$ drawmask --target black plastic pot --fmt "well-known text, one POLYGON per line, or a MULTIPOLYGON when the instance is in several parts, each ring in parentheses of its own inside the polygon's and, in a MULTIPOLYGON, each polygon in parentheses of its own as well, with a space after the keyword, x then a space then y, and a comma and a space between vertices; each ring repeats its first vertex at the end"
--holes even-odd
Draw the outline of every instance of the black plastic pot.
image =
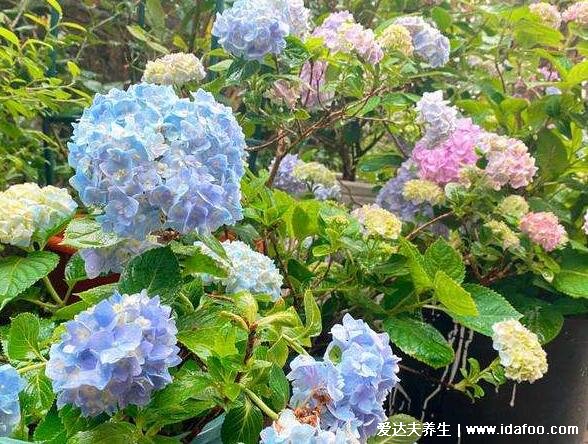
MULTIPOLYGON (((582 444, 588 442, 587 424, 588 418, 588 319, 567 319, 561 333, 554 341, 546 346, 548 356, 549 370, 546 376, 533 384, 517 384, 513 405, 513 383, 508 383, 495 392, 489 384, 485 397, 473 403, 460 393, 444 388, 431 400, 425 413, 424 421, 438 424, 444 422, 449 424, 451 437, 434 436, 423 438, 421 443, 502 444, 582 444), (544 435, 535 434, 465 435, 465 425, 496 426, 499 432, 501 426, 511 426, 534 426, 538 432, 540 426, 544 427, 544 435), (577 426, 577 434, 552 434, 551 426, 577 426), (457 424, 461 424, 461 441, 457 436, 457 424)), ((411 396, 410 408, 405 401, 402 411, 421 419, 423 402, 435 386, 420 376, 411 374, 404 371, 402 385, 411 396)), ((483 366, 495 357, 488 338, 476 337, 470 347, 468 355, 477 358, 483 366)), ((402 397, 397 392, 395 400, 396 408, 402 403, 402 397)), ((419 365, 407 359, 405 363, 411 367, 419 365)))

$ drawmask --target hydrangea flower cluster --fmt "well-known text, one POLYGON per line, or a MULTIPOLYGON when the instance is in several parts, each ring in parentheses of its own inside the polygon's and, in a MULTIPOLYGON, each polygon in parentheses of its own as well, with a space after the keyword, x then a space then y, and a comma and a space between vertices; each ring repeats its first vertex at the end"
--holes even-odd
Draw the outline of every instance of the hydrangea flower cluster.
POLYGON ((530 331, 526 328, 517 320, 512 319, 493 324, 493 348, 499 352, 500 362, 504 366, 506 377, 517 382, 522 382, 527 381, 531 383, 539 379, 547 372, 548 366, 545 352, 542 348, 536 334, 530 331))
POLYGON ((455 128, 442 143, 434 147, 428 145, 426 137, 417 143, 411 156, 419 168, 419 176, 424 179, 443 185, 449 182, 456 181, 459 177, 460 170, 465 166, 474 165, 478 158, 475 148, 482 135, 481 129, 468 118, 462 118, 455 121, 455 128))
POLYGON ((148 250, 159 246, 155 242, 147 241, 140 241, 132 239, 125 239, 115 245, 109 247, 84 249, 79 250, 79 254, 84 261, 85 271, 88 278, 93 279, 102 274, 112 273, 121 273, 130 260, 148 250))
MULTIPOLYGON (((296 196, 302 195, 306 190, 307 188, 305 183, 293 176, 294 168, 303 161, 299 158, 297 154, 287 154, 282 160, 279 166, 273 185, 277 188, 296 196)), ((276 159, 273 159, 270 165, 270 170, 271 170, 276 159)))
POLYGON ((339 52, 348 53, 355 51, 365 60, 370 63, 375 64, 379 63, 383 57, 383 52, 371 29, 366 29, 360 24, 356 22, 352 14, 347 11, 342 11, 330 14, 319 27, 315 28, 312 34, 315 37, 323 38, 325 45, 332 52, 339 52))
POLYGON ((484 170, 490 184, 494 189, 499 190, 504 186, 509 185, 514 189, 525 187, 531 183, 538 169, 535 165, 535 159, 528 153, 528 148, 522 141, 490 133, 488 133, 482 136, 479 147, 484 154, 487 161, 487 164, 484 170))
POLYGON ((458 116, 457 108, 449 105, 449 102, 443 99, 443 92, 439 90, 429 93, 426 91, 416 105, 416 109, 418 114, 417 121, 425 126, 425 133, 420 142, 427 148, 433 148, 439 143, 448 138, 455 130, 457 126, 458 116))
POLYGON ((450 48, 449 39, 442 34, 438 29, 434 27, 419 16, 408 16, 399 18, 393 23, 403 26, 410 32, 415 53, 434 68, 444 66, 449 60, 450 48))
POLYGON ((14 429, 19 424, 21 417, 19 399, 19 394, 25 387, 25 382, 14 368, 8 364, 0 365, 0 437, 6 437, 10 435, 14 429))
POLYGON ((384 30, 378 38, 378 42, 383 49, 398 51, 405 56, 409 57, 413 55, 414 49, 410 32, 404 26, 397 24, 392 24, 387 27, 384 30))
POLYGON ((283 283, 283 278, 271 258, 253 250, 247 245, 240 241, 226 241, 222 243, 228 259, 228 263, 213 252, 210 249, 200 242, 194 244, 200 246, 205 253, 221 263, 225 263, 228 273, 227 278, 207 277, 206 280, 222 283, 226 288, 227 293, 235 293, 246 291, 256 294, 269 294, 275 302, 281 295, 281 287, 283 283))
POLYGON ((564 11, 562 15, 562 19, 566 22, 574 22, 578 24, 583 26, 588 25, 588 1, 580 1, 571 5, 564 11))
POLYGON ((326 351, 323 361, 317 361, 310 357, 298 357, 291 364, 292 371, 287 376, 292 382, 292 406, 298 408, 320 410, 320 424, 323 429, 334 431, 351 429, 359 434, 360 441, 364 442, 377 431, 377 424, 385 420, 385 414, 382 405, 386 397, 399 380, 397 376, 399 358, 393 354, 387 333, 377 334, 363 320, 356 320, 347 313, 343 319, 343 323, 335 325, 331 331, 333 338, 326 351))
POLYGON ((536 16, 546 25, 553 28, 557 29, 561 26, 562 17, 557 7, 546 2, 537 2, 529 5, 529 9, 532 14, 536 16))
POLYGON ((438 205, 444 202, 445 196, 444 191, 435 183, 430 181, 419 179, 415 179, 405 182, 403 190, 403 195, 405 199, 418 204, 425 203, 429 203, 433 205, 438 205))
POLYGON ((279 417, 273 424, 262 431, 260 443, 265 444, 359 444, 359 441, 350 430, 338 430, 334 431, 322 430, 318 424, 316 425, 301 422, 294 411, 286 409, 280 413, 279 417))
POLYGON ((416 178, 416 168, 414 162, 409 159, 402 164, 396 172, 396 176, 388 181, 379 192, 376 198, 376 204, 396 215, 403 221, 408 222, 414 221, 417 214, 422 214, 429 218, 433 213, 431 205, 422 205, 405 199, 403 193, 404 187, 407 182, 416 178))
POLYGON ((77 189, 84 204, 101 208, 105 213, 97 217, 104 230, 121 236, 142 240, 152 231, 169 228, 185 233, 192 231, 209 232, 225 224, 231 225, 242 218, 240 198, 240 180, 244 174, 245 138, 230 108, 218 103, 210 93, 200 90, 193 94, 193 100, 178 98, 171 86, 161 86, 143 83, 131 86, 127 91, 114 89, 105 95, 97 95, 91 107, 85 110, 79 122, 74 125, 74 134, 69 146, 69 164, 77 170, 70 182, 77 189))
POLYGON ((200 60, 194 54, 188 53, 175 53, 168 54, 154 61, 148 61, 142 79, 143 82, 166 85, 176 85, 180 86, 193 80, 200 81, 206 77, 206 72, 200 60))
POLYGON ((296 179, 307 185, 308 189, 312 190, 316 198, 320 200, 337 199, 340 194, 340 188, 337 181, 336 173, 330 170, 325 166, 318 162, 306 162, 300 161, 293 167, 292 176, 296 179))
POLYGON ((31 240, 36 231, 41 232, 55 228, 73 215, 77 208, 77 204, 71 197, 66 189, 62 189, 51 186, 41 187, 33 183, 15 184, 0 194, 0 238, 0 242, 25 248, 30 246, 31 240))
POLYGON ((568 237, 565 228, 560 224, 556 215, 550 212, 530 212, 520 219, 520 228, 522 232, 528 235, 533 242, 542 246, 546 251, 550 252, 567 243, 568 237))
POLYGON ((356 209, 351 213, 359 222, 362 228, 364 235, 369 236, 387 239, 396 239, 400 236, 402 228, 402 223, 400 219, 390 212, 374 204, 368 204, 356 209))
POLYGON ((511 217, 519 221, 523 216, 529 212, 529 205, 523 196, 515 195, 509 195, 504 198, 497 206, 497 213, 511 217))
POLYGON ((217 15, 212 31, 213 35, 217 37, 222 47, 234 56, 250 60, 261 60, 267 54, 279 54, 287 47, 285 38, 289 35, 296 35, 300 37, 306 34, 309 28, 309 10, 304 7, 303 0, 288 1, 284 0, 237 0, 232 7, 217 15))
POLYGON ((161 304, 158 296, 151 298, 144 289, 140 294, 120 295, 117 291, 109 298, 79 314, 72 320, 64 324, 65 330, 60 341, 52 345, 45 373, 52 381, 54 391, 58 394, 57 403, 59 409, 68 403, 79 407, 85 416, 95 416, 103 412, 112 413, 129 405, 145 406, 149 401, 153 391, 161 389, 172 381, 168 368, 180 364, 176 337, 177 329, 171 315, 171 307, 161 304))
POLYGON ((328 106, 333 100, 335 96, 335 92, 331 90, 327 90, 324 86, 326 81, 326 73, 328 66, 328 62, 319 60, 317 61, 309 61, 304 64, 301 70, 300 76, 301 82, 301 90, 300 94, 301 102, 304 106, 311 109, 318 108, 322 108, 328 106))
POLYGON ((506 249, 518 247, 520 245, 520 241, 517 235, 510 228, 507 224, 502 221, 490 220, 483 225, 490 230, 500 243, 503 249, 507 250, 506 249))

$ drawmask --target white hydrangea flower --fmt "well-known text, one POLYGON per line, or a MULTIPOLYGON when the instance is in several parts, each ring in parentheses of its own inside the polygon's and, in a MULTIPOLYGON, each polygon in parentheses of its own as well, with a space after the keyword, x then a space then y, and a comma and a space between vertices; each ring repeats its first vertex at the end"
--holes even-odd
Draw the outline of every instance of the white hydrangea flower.
POLYGON ((431 181, 418 179, 414 179, 406 182, 403 189, 403 197, 407 200, 411 201, 416 204, 429 203, 433 205, 438 205, 444 202, 445 196, 443 189, 437 184, 431 181))
POLYGON ((209 276, 205 277, 205 281, 219 282, 225 286, 227 293, 237 293, 243 291, 248 291, 254 294, 269 294, 275 302, 280 296, 283 278, 272 259, 251 249, 248 245, 240 241, 226 241, 222 244, 227 255, 228 262, 220 257, 201 242, 196 242, 195 245, 199 246, 204 252, 219 262, 224 263, 228 270, 228 276, 225 278, 220 278, 209 276))
POLYGON ((73 215, 77 207, 76 203, 71 197, 66 189, 62 189, 52 186, 40 187, 35 183, 16 184, 0 194, 0 242, 6 243, 21 247, 29 247, 34 231, 43 231, 53 228, 73 215))
POLYGON ((518 220, 520 219, 529 212, 529 205, 523 196, 515 195, 509 195, 502 200, 497 207, 497 213, 500 214, 512 217, 518 220))
POLYGON ((293 170, 293 176, 302 181, 306 182, 310 182, 328 187, 334 186, 336 183, 336 173, 330 170, 319 162, 304 162, 296 165, 293 170))
POLYGON ((194 54, 188 53, 171 53, 153 61, 148 61, 143 76, 142 81, 149 83, 164 85, 176 85, 180 86, 193 80, 200 81, 206 77, 206 72, 200 60, 194 54))
POLYGON ((520 246, 520 240, 516 234, 502 221, 491 220, 484 224, 501 243, 501 245, 505 250, 511 248, 520 246))
POLYGON ((387 27, 384 30, 378 38, 378 42, 382 48, 397 51, 408 57, 413 56, 414 48, 411 35, 407 28, 398 24, 392 24, 387 27))
POLYGON ((400 236, 402 228, 402 223, 400 219, 392 213, 374 204, 368 204, 354 210, 351 214, 357 219, 362 227, 363 233, 368 236, 380 237, 386 239, 396 239, 400 236))
POLYGON ((547 372, 548 368, 546 354, 541 345, 536 334, 530 331, 517 320, 512 319, 500 322, 493 325, 493 348, 498 351, 501 365, 505 368, 505 374, 507 378, 519 382, 527 381, 531 383, 541 378, 547 372))

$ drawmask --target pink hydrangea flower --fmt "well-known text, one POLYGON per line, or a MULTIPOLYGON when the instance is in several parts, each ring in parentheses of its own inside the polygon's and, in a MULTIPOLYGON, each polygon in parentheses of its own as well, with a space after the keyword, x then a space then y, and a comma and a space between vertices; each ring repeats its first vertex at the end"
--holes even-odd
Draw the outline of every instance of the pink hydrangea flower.
POLYGON ((458 180, 461 168, 467 165, 472 165, 476 163, 478 157, 475 151, 475 147, 483 131, 468 118, 462 118, 457 121, 456 128, 443 143, 432 149, 428 149, 426 143, 422 141, 418 142, 413 150, 412 157, 419 169, 419 178, 431 181, 441 185, 458 180))
POLYGON ((580 1, 573 4, 566 9, 562 15, 563 21, 568 22, 572 21, 582 25, 588 25, 588 1, 580 1))
POLYGON ((493 134, 486 134, 480 144, 480 149, 483 151, 488 162, 485 171, 491 185, 494 189, 499 190, 504 186, 509 185, 514 189, 525 187, 531 183, 538 169, 535 165, 535 159, 529 154, 527 146, 519 140, 493 134))
POLYGON ((533 242, 542 246, 548 252, 554 250, 567 242, 568 238, 565 228, 560 224, 556 215, 550 212, 530 212, 521 219, 519 226, 522 232, 528 235, 533 242))
POLYGON ((321 108, 329 105, 335 96, 334 91, 325 91, 324 86, 326 79, 326 73, 328 65, 327 61, 316 61, 312 62, 307 62, 303 65, 300 76, 302 82, 301 95, 301 103, 308 108, 321 108))

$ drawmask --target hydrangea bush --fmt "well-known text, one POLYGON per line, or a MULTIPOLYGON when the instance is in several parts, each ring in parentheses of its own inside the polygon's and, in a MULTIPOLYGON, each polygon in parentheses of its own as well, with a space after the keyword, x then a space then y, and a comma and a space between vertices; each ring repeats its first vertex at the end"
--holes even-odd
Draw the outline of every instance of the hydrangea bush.
MULTIPOLYGON (((236 0, 224 11, 215 11, 206 35, 172 36, 174 52, 146 63, 141 82, 97 94, 75 124, 67 147, 73 189, 19 183, 0 192, 0 435, 32 443, 102 442, 113 437, 129 443, 378 443, 383 425, 435 417, 426 406, 401 403, 413 381, 432 391, 428 399, 452 389, 469 401, 542 378, 554 367, 544 347, 558 336, 566 316, 588 314, 586 237, 588 229, 585 103, 586 2, 565 2, 565 7, 543 2, 506 9, 497 2, 408 2, 402 7, 380 2, 368 11, 331 9, 299 0, 236 0), (368 182, 366 195, 351 192, 353 177, 368 182)), ((155 49, 154 1, 147 4, 150 30, 141 36, 155 49)))

